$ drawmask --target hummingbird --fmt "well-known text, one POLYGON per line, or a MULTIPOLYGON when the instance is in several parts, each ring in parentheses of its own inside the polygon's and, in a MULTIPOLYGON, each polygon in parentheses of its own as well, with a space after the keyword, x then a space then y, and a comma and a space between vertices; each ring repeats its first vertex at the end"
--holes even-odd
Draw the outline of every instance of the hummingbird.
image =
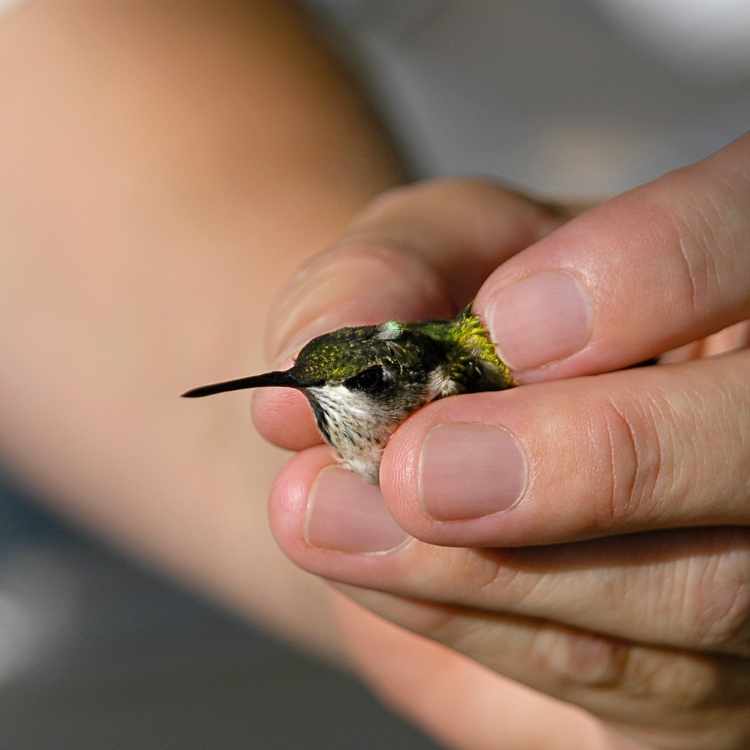
POLYGON ((486 328, 468 305, 453 319, 407 323, 391 320, 378 325, 343 328, 315 337, 303 347, 291 368, 198 387, 181 395, 188 398, 202 397, 235 390, 265 387, 285 387, 297 389, 307 398, 322 436, 333 448, 341 464, 371 483, 378 484, 380 461, 389 437, 408 416, 431 401, 456 394, 507 389, 515 385, 509 368, 498 356, 486 328))

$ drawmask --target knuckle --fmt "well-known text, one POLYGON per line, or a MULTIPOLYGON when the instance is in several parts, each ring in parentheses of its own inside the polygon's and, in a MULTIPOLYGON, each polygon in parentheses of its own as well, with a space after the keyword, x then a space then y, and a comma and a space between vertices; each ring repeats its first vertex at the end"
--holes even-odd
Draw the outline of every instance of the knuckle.
POLYGON ((378 219, 394 210, 398 210, 405 204, 410 203, 414 196, 425 189, 426 182, 417 182, 389 188, 376 195, 354 219, 354 225, 378 219))
POLYGON ((647 702, 658 710, 671 712, 702 709, 721 701, 726 687, 722 667, 718 660, 696 654, 662 651, 640 646, 634 646, 629 649, 618 687, 625 693, 635 698, 640 702, 647 702))
POLYGON ((491 180, 478 178, 454 178, 446 177, 419 181, 390 188, 382 192, 372 199, 365 209, 356 219, 356 223, 366 220, 378 219, 384 215, 411 208, 424 202, 431 203, 435 200, 455 199, 482 192, 492 191, 497 193, 498 187, 491 180))
POLYGON ((715 248, 720 247, 723 240, 720 229, 725 222, 721 215, 719 207, 713 204, 707 195, 693 197, 688 194, 679 211, 666 210, 663 216, 663 222, 667 235, 667 247, 673 248, 675 275, 673 288, 682 297, 678 303, 686 306, 692 317, 704 316, 711 300, 721 298, 721 280, 715 256, 715 248))
POLYGON ((449 588, 466 592, 467 599, 482 598, 484 594, 500 586, 506 577, 504 573, 505 569, 500 563, 497 557, 492 554, 485 554, 483 550, 461 549, 444 561, 446 564, 445 573, 449 588))
POLYGON ((710 288, 715 285, 716 275, 715 268, 707 249, 711 232, 708 220, 693 218, 695 224, 690 228, 684 228, 677 230, 677 256, 685 281, 685 286, 690 290, 688 299, 691 311, 694 316, 701 316, 706 304, 710 288))
POLYGON ((525 570, 523 563, 524 549, 494 550, 466 550, 463 556, 460 585, 468 593, 467 600, 476 601, 497 607, 500 601, 507 607, 514 610, 522 609, 544 581, 544 574, 525 570))
POLYGON ((516 202, 522 200, 531 204, 533 200, 505 187, 499 182, 489 177, 458 178, 444 177, 426 180, 398 186, 386 190, 375 197, 355 220, 355 225, 364 223, 407 212, 421 212, 425 206, 450 206, 456 202, 468 205, 475 203, 497 207, 497 201, 508 200, 516 202))
POLYGON ((727 533, 722 534, 722 539, 710 555, 696 561, 701 567, 688 586, 683 598, 687 612, 686 621, 687 637, 691 643, 702 648, 732 651, 744 655, 750 655, 750 531, 738 528, 727 537, 727 533))
POLYGON ((467 628, 466 619, 454 608, 439 603, 410 600, 406 606, 400 606, 396 617, 391 613, 386 613, 390 619, 411 632, 431 640, 450 646, 460 638, 467 628))
POLYGON ((423 184, 414 195, 415 199, 423 200, 432 205, 450 206, 456 204, 472 209, 470 213, 476 216, 502 215, 504 210, 513 209, 517 211, 523 208, 535 215, 539 212, 555 213, 550 206, 518 191, 509 188, 498 181, 488 177, 474 177, 470 178, 443 178, 435 179, 423 184))
POLYGON ((578 687, 606 687, 620 682, 626 659, 627 646, 612 639, 555 625, 540 625, 531 640, 527 657, 527 666, 530 671, 543 674, 554 683, 554 691, 562 695, 578 687))
POLYGON ((514 610, 520 608, 529 598, 543 579, 542 575, 526 571, 517 561, 519 550, 491 550, 460 548, 435 548, 425 545, 421 550, 420 564, 405 572, 411 587, 417 590, 435 592, 437 587, 444 597, 448 595, 452 601, 473 606, 486 606, 492 609, 502 606, 514 610))
POLYGON ((600 493, 593 522, 597 530, 610 530, 615 527, 622 529, 642 526, 658 514, 660 496, 671 469, 663 444, 653 409, 644 403, 633 400, 625 406, 612 399, 603 401, 601 412, 601 421, 593 437, 596 445, 605 445, 607 467, 604 491, 600 493))
POLYGON ((473 178, 444 178, 433 181, 429 188, 434 199, 446 201, 455 200, 477 201, 481 202, 488 201, 494 205, 498 199, 510 196, 510 192, 504 189, 500 183, 489 178, 475 177, 473 178))
POLYGON ((460 198, 465 197, 470 198, 486 195, 497 197, 498 193, 504 192, 499 183, 490 178, 477 177, 465 178, 442 177, 416 184, 415 194, 437 199, 460 198))

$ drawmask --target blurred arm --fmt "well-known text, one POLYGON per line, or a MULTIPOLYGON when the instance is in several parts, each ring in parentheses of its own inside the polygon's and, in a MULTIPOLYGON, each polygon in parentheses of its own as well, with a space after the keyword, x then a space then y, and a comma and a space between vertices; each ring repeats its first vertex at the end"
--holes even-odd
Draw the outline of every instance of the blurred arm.
POLYGON ((351 84, 294 7, 281 2, 38 0, 0 17, 0 348, 0 460, 43 492, 51 504, 229 605, 299 639, 330 648, 330 627, 322 587, 280 555, 267 529, 265 501, 271 479, 284 457, 255 436, 242 394, 198 403, 177 398, 187 387, 264 369, 261 334, 275 291, 305 256, 321 249, 373 195, 398 181, 394 155, 351 84))

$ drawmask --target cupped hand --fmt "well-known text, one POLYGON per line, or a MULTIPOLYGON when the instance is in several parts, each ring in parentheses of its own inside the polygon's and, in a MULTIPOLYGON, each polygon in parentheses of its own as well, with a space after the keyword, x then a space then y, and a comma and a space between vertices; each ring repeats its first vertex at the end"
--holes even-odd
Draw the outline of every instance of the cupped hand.
POLYGON ((393 436, 383 457, 380 491, 338 467, 320 442, 305 401, 295 392, 267 391, 255 399, 255 422, 269 439, 300 452, 278 478, 271 501, 271 523, 280 546, 298 565, 331 581, 358 605, 448 649, 438 649, 404 635, 383 635, 399 658, 396 664, 375 647, 377 626, 342 603, 360 665, 382 691, 438 734, 460 747, 566 747, 742 748, 750 744, 750 354, 746 321, 750 314, 750 136, 711 157, 588 211, 565 224, 562 214, 485 183, 439 182, 391 191, 358 218, 338 245, 303 268, 280 302, 269 345, 283 362, 312 336, 342 325, 451 315, 470 299, 522 387, 510 391, 456 396, 417 411, 393 436), (445 707, 431 711, 424 697, 454 693, 456 707, 448 730, 445 707), (574 712, 521 691, 503 678, 510 678, 589 713, 574 712), (407 670, 410 657, 420 672, 405 692, 391 678, 407 670), (657 367, 622 369, 669 351, 657 367), (535 719, 519 707, 533 705, 544 712, 535 719), (440 674, 461 675, 448 686, 440 674))

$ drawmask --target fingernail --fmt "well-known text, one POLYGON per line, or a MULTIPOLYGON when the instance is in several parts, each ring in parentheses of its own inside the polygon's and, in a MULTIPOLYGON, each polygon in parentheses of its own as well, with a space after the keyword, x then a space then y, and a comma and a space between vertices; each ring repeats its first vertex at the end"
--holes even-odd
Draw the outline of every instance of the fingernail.
POLYGON ((422 308, 419 303, 433 287, 427 281, 415 292, 414 279, 400 274, 397 268, 384 265, 383 260, 376 254, 368 253, 341 257, 331 257, 327 263, 313 267, 288 290, 283 300, 284 304, 273 327, 274 331, 269 346, 272 360, 293 355, 311 338, 344 325, 378 324, 384 322, 384 310, 390 317, 410 319, 422 308))
POLYGON ((486 307, 486 322, 500 357, 517 373, 568 357, 580 350, 587 344, 591 334, 591 306, 588 293, 571 274, 555 271, 543 271, 496 291, 486 307))
POLYGON ((527 466, 524 454, 515 437, 506 429, 488 425, 469 423, 448 423, 433 427, 423 442, 419 468, 419 490, 423 506, 428 514, 438 520, 457 520, 474 518, 510 509, 521 499, 527 483, 527 466))
POLYGON ((308 544, 316 547, 357 554, 381 554, 395 549, 409 537, 395 522, 386 508, 382 495, 377 487, 365 482, 352 472, 335 466, 330 466, 322 470, 311 489, 308 501, 305 529, 305 538, 308 544))

